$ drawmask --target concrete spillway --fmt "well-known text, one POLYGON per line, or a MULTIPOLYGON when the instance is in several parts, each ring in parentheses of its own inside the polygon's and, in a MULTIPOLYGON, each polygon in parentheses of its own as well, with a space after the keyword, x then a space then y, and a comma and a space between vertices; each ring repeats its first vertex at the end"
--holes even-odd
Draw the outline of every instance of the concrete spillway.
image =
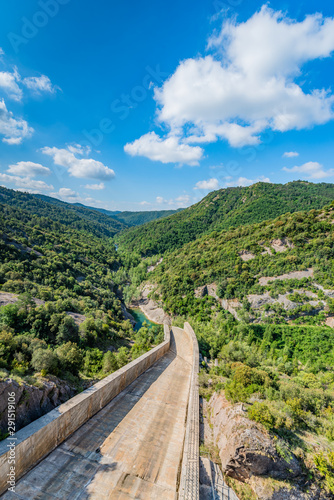
POLYGON ((77 430, 66 440, 17 482, 15 493, 7 492, 0 498, 7 499, 114 499, 173 500, 179 498, 179 493, 181 470, 186 468, 183 462, 189 399, 193 374, 194 344, 190 336, 180 329, 173 328, 170 341, 170 347, 167 353, 131 383, 100 411, 77 430))

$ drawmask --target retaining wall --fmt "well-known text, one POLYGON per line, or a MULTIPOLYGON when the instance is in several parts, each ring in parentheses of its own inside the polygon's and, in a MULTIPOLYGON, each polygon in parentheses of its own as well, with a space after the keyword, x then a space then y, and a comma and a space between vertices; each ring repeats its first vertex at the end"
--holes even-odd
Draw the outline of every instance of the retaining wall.
POLYGON ((182 463, 179 491, 179 500, 199 500, 199 385, 198 381, 199 363, 199 351, 197 339, 195 334, 189 323, 185 323, 184 328, 185 332, 191 340, 192 346, 192 373, 187 413, 187 418, 182 463))
POLYGON ((9 442, 15 442, 15 475, 17 480, 46 456, 93 416, 166 353, 170 346, 170 334, 169 327, 165 324, 165 340, 156 347, 76 396, 17 432, 12 438, 8 438, 0 443, 0 495, 8 489, 7 478, 9 467, 10 452, 8 446, 9 442))

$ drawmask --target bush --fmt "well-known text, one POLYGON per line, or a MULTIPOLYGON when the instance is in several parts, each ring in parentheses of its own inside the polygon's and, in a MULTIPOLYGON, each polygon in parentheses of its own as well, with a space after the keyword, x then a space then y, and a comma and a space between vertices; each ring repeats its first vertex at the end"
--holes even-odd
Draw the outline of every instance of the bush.
POLYGON ((31 363, 32 367, 37 371, 43 370, 47 373, 51 373, 56 375, 58 372, 58 358, 51 349, 45 349, 39 348, 33 352, 31 363))
POLYGON ((115 353, 111 352, 112 351, 108 351, 104 354, 102 364, 102 370, 104 374, 108 374, 113 372, 117 370, 118 368, 117 357, 116 359, 115 353))
POLYGON ((267 403, 263 402, 255 402, 248 410, 248 415, 250 419, 260 423, 269 430, 275 428, 276 423, 276 419, 267 403))
POLYGON ((59 359, 61 366, 63 370, 67 371, 67 370, 76 375, 82 366, 83 360, 83 354, 81 350, 76 343, 70 342, 66 342, 68 343, 64 344, 57 348, 56 353, 59 359))

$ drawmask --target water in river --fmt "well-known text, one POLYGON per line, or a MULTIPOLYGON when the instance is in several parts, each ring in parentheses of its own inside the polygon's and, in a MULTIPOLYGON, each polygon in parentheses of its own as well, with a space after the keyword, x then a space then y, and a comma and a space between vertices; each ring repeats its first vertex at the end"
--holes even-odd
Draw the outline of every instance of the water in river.
POLYGON ((129 309, 130 314, 133 316, 136 322, 135 329, 137 332, 141 327, 145 321, 149 328, 153 327, 151 326, 156 326, 156 323, 154 323, 148 319, 142 311, 142 310, 138 308, 133 308, 135 309, 129 309))

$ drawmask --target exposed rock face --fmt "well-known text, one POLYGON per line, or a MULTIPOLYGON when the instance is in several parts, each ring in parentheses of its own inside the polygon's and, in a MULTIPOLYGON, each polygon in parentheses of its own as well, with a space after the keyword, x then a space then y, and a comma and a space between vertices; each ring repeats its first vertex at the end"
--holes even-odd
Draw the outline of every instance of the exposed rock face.
POLYGON ((283 252, 289 248, 294 248, 294 245, 286 238, 281 238, 283 239, 278 239, 274 240, 271 242, 271 246, 275 251, 279 253, 283 252))
POLYGON ((127 310, 124 304, 122 303, 121 302, 121 307, 123 315, 125 320, 130 320, 130 321, 133 326, 137 323, 136 322, 133 316, 127 310))
POLYGON ((54 377, 54 380, 45 380, 41 383, 41 387, 25 384, 20 384, 12 379, 8 379, 0 382, 0 428, 3 432, 7 432, 7 421, 8 393, 15 392, 16 410, 16 430, 22 428, 66 401, 75 395, 75 390, 64 382, 54 377))
POLYGON ((313 277, 314 273, 314 272, 313 268, 309 268, 303 271, 293 271, 279 276, 263 277, 259 278, 258 283, 259 281, 259 284, 264 286, 266 285, 271 281, 292 279, 296 279, 300 280, 304 278, 306 278, 313 277))
POLYGON ((239 255, 242 260, 246 262, 255 258, 255 255, 250 252, 243 250, 245 251, 240 252, 239 255))
POLYGON ((208 289, 207 285, 203 285, 205 286, 197 287, 199 288, 195 289, 195 297, 198 298, 202 298, 208 295, 208 289))
POLYGON ((146 283, 141 290, 141 294, 140 298, 132 303, 132 307, 139 307, 150 321, 159 324, 165 324, 163 323, 171 324, 171 319, 165 312, 162 307, 153 300, 147 297, 155 288, 155 286, 149 283, 146 283))
POLYGON ((291 453, 288 459, 281 457, 277 452, 274 439, 258 424, 248 419, 242 404, 231 405, 224 396, 214 393, 209 403, 214 440, 219 449, 219 453, 222 464, 222 469, 225 475, 249 484, 260 500, 317 500, 329 498, 325 493, 312 488, 306 493, 302 491, 302 486, 305 480, 301 466, 296 457, 291 453))
POLYGON ((210 406, 213 412, 212 417, 214 424, 214 438, 219 448, 223 471, 229 476, 242 481, 246 481, 253 476, 269 475, 276 478, 286 479, 287 475, 287 470, 290 469, 290 476, 294 477, 300 475, 302 471, 296 458, 293 455, 289 464, 279 456, 273 441, 258 424, 248 419, 244 410, 242 404, 232 405, 221 395, 215 393, 210 400, 210 406))
POLYGON ((148 267, 147 270, 148 273, 154 271, 159 264, 163 262, 163 258, 161 258, 155 263, 157 264, 148 267))

